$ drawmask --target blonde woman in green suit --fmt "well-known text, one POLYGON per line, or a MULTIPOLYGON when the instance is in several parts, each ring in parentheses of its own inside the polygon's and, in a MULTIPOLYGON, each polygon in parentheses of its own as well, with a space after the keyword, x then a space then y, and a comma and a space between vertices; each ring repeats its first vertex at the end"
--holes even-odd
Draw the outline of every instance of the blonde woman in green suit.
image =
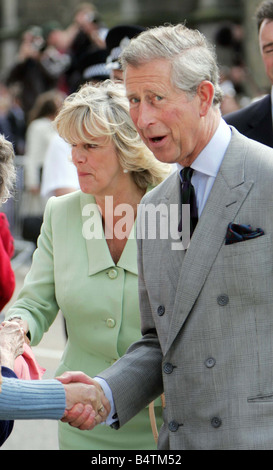
MULTIPOLYGON (((129 107, 123 85, 108 81, 98 86, 86 85, 65 100, 63 107, 55 120, 59 134, 72 145, 72 159, 77 169, 81 189, 71 194, 50 199, 47 204, 37 250, 34 254, 32 266, 26 278, 24 286, 17 300, 8 313, 7 318, 20 318, 25 330, 30 337, 32 346, 38 344, 55 319, 60 309, 67 323, 68 341, 56 375, 68 370, 80 370, 93 377, 121 357, 126 351, 130 344, 141 336, 138 294, 138 280, 135 232, 135 219, 138 205, 146 192, 164 179, 170 170, 170 166, 159 163, 139 138, 129 115, 129 107)), ((60 449, 154 449, 155 445, 149 419, 148 407, 118 433, 106 426, 98 426, 94 432, 81 431, 60 421, 59 429, 60 449)), ((160 426, 160 406, 155 406, 160 426)))

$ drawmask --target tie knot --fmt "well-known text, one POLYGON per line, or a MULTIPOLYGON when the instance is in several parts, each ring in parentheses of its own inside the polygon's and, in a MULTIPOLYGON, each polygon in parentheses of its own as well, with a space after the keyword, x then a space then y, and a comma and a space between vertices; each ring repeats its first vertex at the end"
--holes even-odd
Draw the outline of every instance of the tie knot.
POLYGON ((192 175, 193 171, 194 170, 190 167, 186 167, 181 170, 182 182, 190 182, 191 180, 192 175))

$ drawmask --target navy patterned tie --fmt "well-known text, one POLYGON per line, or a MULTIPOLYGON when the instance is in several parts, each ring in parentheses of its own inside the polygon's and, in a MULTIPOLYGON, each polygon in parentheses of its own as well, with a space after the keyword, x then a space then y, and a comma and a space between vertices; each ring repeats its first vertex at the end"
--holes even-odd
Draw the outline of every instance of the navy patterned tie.
MULTIPOLYGON (((181 183, 182 188, 181 197, 182 204, 190 204, 190 224, 191 222, 190 231, 190 235, 191 237, 198 221, 198 211, 197 207, 195 191, 193 186, 191 182, 191 178, 193 173, 193 169, 189 167, 185 167, 180 173, 181 183)), ((179 225, 180 232, 182 228, 182 219, 179 225)))

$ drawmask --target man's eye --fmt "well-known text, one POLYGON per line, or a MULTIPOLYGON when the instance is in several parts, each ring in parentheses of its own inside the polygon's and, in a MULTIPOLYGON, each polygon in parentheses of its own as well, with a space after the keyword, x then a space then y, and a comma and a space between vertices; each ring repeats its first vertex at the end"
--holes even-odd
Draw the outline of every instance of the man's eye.
POLYGON ((129 102, 132 104, 137 104, 139 101, 139 99, 135 98, 130 98, 129 102))
POLYGON ((155 98, 156 101, 160 101, 164 98, 162 96, 156 95, 155 98))

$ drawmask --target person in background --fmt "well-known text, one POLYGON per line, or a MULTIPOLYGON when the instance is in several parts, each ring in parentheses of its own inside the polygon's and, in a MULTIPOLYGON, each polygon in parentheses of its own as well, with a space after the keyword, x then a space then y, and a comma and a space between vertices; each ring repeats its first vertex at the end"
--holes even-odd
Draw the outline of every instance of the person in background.
POLYGON ((10 94, 11 102, 6 116, 10 128, 10 132, 4 136, 13 144, 15 155, 19 156, 24 155, 25 151, 26 118, 22 106, 22 92, 21 88, 19 84, 14 84, 9 87, 8 90, 10 94))
POLYGON ((79 189, 79 183, 76 169, 72 162, 71 151, 71 146, 57 134, 55 135, 50 143, 45 156, 45 160, 43 166, 41 188, 41 196, 46 200, 53 196, 60 196, 72 192, 79 189))
POLYGON ((224 118, 227 123, 233 126, 243 134, 248 137, 273 148, 273 123, 272 119, 273 105, 272 95, 273 91, 273 63, 272 54, 273 32, 273 0, 266 0, 260 4, 256 11, 256 21, 258 30, 260 50, 267 76, 271 84, 271 93, 257 100, 240 110, 224 115, 224 118))
POLYGON ((79 29, 78 35, 75 40, 75 44, 79 44, 79 42, 83 41, 82 44, 93 45, 93 50, 101 49, 105 48, 105 39, 108 29, 102 22, 99 11, 97 9, 94 4, 87 2, 81 2, 76 8, 74 14, 74 22, 79 29))
POLYGON ((108 54, 106 60, 106 64, 108 69, 110 73, 110 77, 112 80, 123 81, 123 74, 119 58, 123 49, 127 46, 131 38, 136 37, 140 32, 144 31, 144 27, 136 25, 117 25, 109 30, 106 37, 105 41, 108 54))
POLYGON ((5 78, 5 82, 8 87, 13 86, 19 86, 21 90, 21 106, 27 123, 29 119, 29 113, 39 95, 54 88, 57 84, 58 80, 49 73, 42 64, 41 59, 43 54, 44 42, 43 33, 41 28, 37 26, 33 26, 26 30, 23 34, 17 57, 15 57, 15 63, 8 71, 5 78))
MULTIPOLYGON (((7 314, 7 319, 17 318, 31 338, 31 344, 37 344, 53 322, 60 308, 66 320, 68 340, 56 375, 68 370, 80 370, 92 376, 120 358, 134 339, 140 338, 140 326, 138 292, 138 277, 135 232, 135 219, 138 205, 143 195, 166 178, 170 171, 169 166, 158 162, 139 137, 129 115, 129 107, 123 85, 108 80, 96 85, 86 84, 78 92, 67 97, 55 121, 60 136, 72 146, 72 160, 77 169, 80 191, 49 200, 46 207, 43 224, 32 266, 17 300, 7 314)), ((59 429, 60 449, 153 449, 155 445, 149 418, 149 411, 147 407, 118 434, 110 428, 97 427, 95 434, 84 432, 61 422, 59 429)), ((155 407, 157 419, 161 423, 161 400, 155 407)))
POLYGON ((87 50, 87 51, 82 57, 78 64, 79 80, 77 84, 75 84, 75 92, 85 83, 90 82, 94 84, 105 80, 110 78, 110 70, 106 67, 107 51, 106 49, 100 49, 93 52, 87 50))
POLYGON ((11 94, 8 88, 5 84, 4 82, 0 82, 0 134, 5 136, 7 139, 11 141, 12 133, 10 123, 8 119, 8 115, 12 102, 11 94))
MULTIPOLYGON (((26 136, 25 167, 25 184, 26 188, 31 194, 35 195, 40 193, 41 175, 42 168, 45 158, 45 154, 52 139, 56 134, 53 124, 53 122, 61 106, 64 99, 64 95, 56 90, 53 90, 40 95, 31 111, 26 136)), ((39 215, 44 208, 39 207, 39 215)))
POLYGON ((236 96, 236 90, 232 81, 230 77, 230 67, 221 67, 220 72, 220 84, 223 94, 223 98, 221 104, 221 111, 222 115, 224 115, 237 110, 241 109, 236 96))
POLYGON ((65 95, 57 90, 52 90, 39 96, 30 114, 30 121, 27 128, 26 137, 26 145, 24 159, 24 176, 25 190, 23 194, 21 215, 23 219, 22 235, 24 239, 32 241, 36 244, 38 235, 39 235, 44 211, 45 203, 44 199, 40 195, 42 171, 46 153, 49 145, 56 132, 53 125, 53 121, 57 114, 61 106, 65 95))
MULTIPOLYGON (((15 276, 11 263, 11 259, 14 254, 14 240, 10 230, 9 222, 5 213, 0 212, 0 313, 12 297, 14 292, 16 283, 15 276)), ((0 140, 0 161, 1 159, 1 153, 2 149, 1 142, 1 137, 0 140)))
POLYGON ((86 53, 90 54, 99 50, 104 50, 106 46, 105 39, 108 29, 102 22, 98 11, 92 3, 86 2, 82 2, 75 9, 73 17, 73 21, 69 29, 74 29, 76 32, 75 36, 70 46, 70 54, 71 62, 70 66, 66 72, 66 77, 69 89, 69 94, 75 92, 82 77, 81 68, 81 63, 86 53))
MULTIPOLYGON (((0 313, 11 298, 14 291, 16 282, 14 273, 11 264, 11 259, 14 253, 14 241, 9 227, 9 223, 7 217, 4 213, 0 213, 0 313)), ((14 164, 14 149, 12 143, 7 140, 3 135, 0 135, 0 206, 9 198, 14 186, 16 178, 14 164)))

